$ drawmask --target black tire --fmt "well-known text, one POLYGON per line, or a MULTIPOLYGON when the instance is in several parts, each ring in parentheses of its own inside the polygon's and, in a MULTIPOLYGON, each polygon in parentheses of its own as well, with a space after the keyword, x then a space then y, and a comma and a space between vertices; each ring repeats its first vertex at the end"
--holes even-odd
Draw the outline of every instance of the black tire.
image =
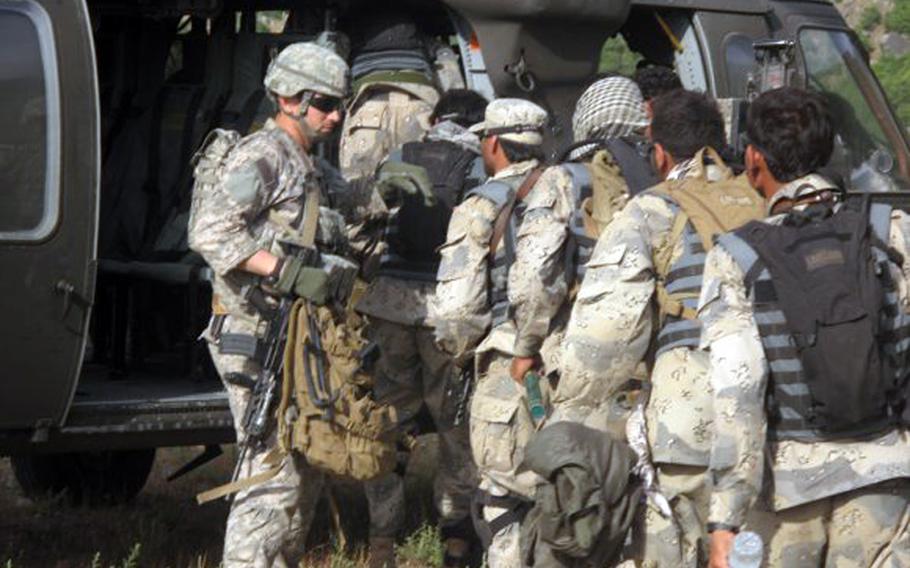
POLYGON ((61 495, 66 502, 73 505, 108 506, 128 502, 138 494, 145 484, 154 463, 155 448, 146 449, 54 454, 43 454, 12 456, 11 461, 15 476, 25 495, 32 500, 61 495))

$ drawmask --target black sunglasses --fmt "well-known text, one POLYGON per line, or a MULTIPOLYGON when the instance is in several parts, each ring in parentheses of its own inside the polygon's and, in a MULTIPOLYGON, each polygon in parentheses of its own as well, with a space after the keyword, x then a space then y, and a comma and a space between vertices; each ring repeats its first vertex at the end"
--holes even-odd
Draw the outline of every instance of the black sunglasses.
POLYGON ((336 97, 317 95, 312 97, 308 104, 321 112, 328 114, 341 109, 343 105, 343 99, 336 97))

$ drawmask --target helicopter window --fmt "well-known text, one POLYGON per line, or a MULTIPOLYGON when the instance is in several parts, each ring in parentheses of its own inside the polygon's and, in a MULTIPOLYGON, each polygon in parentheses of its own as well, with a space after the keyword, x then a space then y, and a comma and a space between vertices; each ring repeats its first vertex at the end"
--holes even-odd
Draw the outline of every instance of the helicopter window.
POLYGON ((894 175, 907 177, 909 165, 905 143, 889 110, 883 94, 859 49, 847 31, 809 28, 802 31, 798 38, 805 66, 808 85, 824 94, 828 100, 838 139, 838 148, 831 164, 842 170, 854 190, 889 191, 896 189, 894 175))
POLYGON ((0 239, 26 241, 42 240, 53 231, 58 218, 59 184, 59 126, 56 59, 51 25, 48 16, 36 3, 24 2, 0 6, 0 239))
POLYGON ((725 38, 724 49, 728 88, 731 97, 746 97, 748 78, 755 65, 755 52, 753 46, 754 39, 741 33, 734 33, 725 38))

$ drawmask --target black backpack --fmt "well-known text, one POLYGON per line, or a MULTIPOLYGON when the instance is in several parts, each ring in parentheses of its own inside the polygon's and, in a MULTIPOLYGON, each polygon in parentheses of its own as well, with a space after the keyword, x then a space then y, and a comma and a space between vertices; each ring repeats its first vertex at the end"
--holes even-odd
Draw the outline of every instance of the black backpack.
POLYGON ((810 407, 799 410, 809 429, 833 436, 880 429, 894 404, 897 387, 896 365, 885 349, 890 339, 882 322, 887 304, 885 294, 894 287, 883 254, 895 262, 902 262, 901 256, 879 239, 870 225, 869 199, 858 202, 849 202, 837 210, 828 202, 814 204, 802 211, 792 210, 778 226, 753 221, 735 232, 756 250, 760 260, 745 278, 753 293, 757 311, 763 303, 775 303, 782 311, 803 371, 802 375, 811 397, 810 407), (762 266, 768 269, 772 280, 756 280, 762 266))
POLYGON ((389 234, 389 247, 397 255, 410 261, 431 262, 438 260, 437 248, 445 243, 448 224, 453 210, 461 201, 470 183, 467 177, 478 155, 449 141, 424 141, 407 143, 402 148, 402 161, 423 167, 427 173, 438 202, 432 207, 427 207, 421 195, 404 195, 395 222, 397 230, 389 234))

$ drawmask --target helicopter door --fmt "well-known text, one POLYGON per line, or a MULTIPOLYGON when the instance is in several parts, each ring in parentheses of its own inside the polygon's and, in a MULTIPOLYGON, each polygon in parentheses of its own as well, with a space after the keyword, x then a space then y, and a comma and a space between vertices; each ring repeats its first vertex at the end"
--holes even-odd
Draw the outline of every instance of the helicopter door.
POLYGON ((99 120, 94 55, 89 14, 84 0, 13 0, 0 3, 0 429, 48 427, 62 423, 71 401, 84 350, 94 286, 99 168, 99 120))

